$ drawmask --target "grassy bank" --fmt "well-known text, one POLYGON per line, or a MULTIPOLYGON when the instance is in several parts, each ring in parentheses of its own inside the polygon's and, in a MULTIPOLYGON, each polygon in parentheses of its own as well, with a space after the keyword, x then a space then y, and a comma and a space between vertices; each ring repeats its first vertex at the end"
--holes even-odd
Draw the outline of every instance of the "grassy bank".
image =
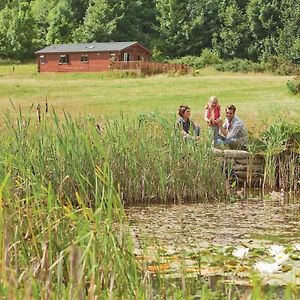
POLYGON ((49 103, 55 107, 57 113, 61 114, 63 107, 75 116, 79 114, 85 115, 89 114, 106 116, 119 115, 121 110, 126 115, 136 116, 141 113, 146 113, 156 111, 168 117, 175 112, 180 104, 187 104, 191 106, 195 119, 202 123, 203 109, 209 96, 214 95, 219 96, 222 106, 233 103, 238 107, 238 113, 246 122, 249 128, 253 126, 259 128, 271 123, 279 114, 292 118, 297 118, 300 114, 299 97, 290 95, 286 87, 286 82, 291 77, 262 74, 237 74, 217 72, 211 69, 203 69, 197 77, 190 76, 174 77, 162 75, 145 78, 119 78, 120 75, 109 73, 83 74, 37 74, 35 65, 21 65, 16 67, 14 74, 11 66, 0 66, 0 108, 3 112, 9 105, 9 98, 16 104, 26 109, 33 103, 39 103, 44 104, 46 96, 49 100, 49 103))

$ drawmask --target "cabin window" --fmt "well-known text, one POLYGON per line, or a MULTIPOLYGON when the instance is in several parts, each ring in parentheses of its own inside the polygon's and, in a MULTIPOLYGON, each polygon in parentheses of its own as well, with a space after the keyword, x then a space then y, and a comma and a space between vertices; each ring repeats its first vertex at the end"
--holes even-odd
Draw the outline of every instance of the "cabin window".
POLYGON ((62 55, 60 55, 60 59, 59 64, 69 64, 70 60, 69 62, 69 55, 68 54, 64 55, 66 54, 62 55))
POLYGON ((81 54, 81 63, 88 63, 88 55, 87 54, 83 54, 82 56, 81 54))
POLYGON ((46 56, 42 55, 40 57, 40 64, 45 64, 46 62, 45 57, 46 56))
POLYGON ((130 54, 128 53, 124 53, 123 60, 126 61, 130 61, 130 54))
POLYGON ((112 61, 116 61, 116 54, 110 54, 110 60, 112 61))

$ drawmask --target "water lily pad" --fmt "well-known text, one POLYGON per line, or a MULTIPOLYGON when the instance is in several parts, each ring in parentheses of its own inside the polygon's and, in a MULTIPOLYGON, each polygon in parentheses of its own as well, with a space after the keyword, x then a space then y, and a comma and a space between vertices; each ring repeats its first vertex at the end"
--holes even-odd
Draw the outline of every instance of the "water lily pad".
POLYGON ((153 265, 149 265, 147 268, 148 271, 152 273, 156 273, 161 271, 165 271, 169 269, 170 267, 171 266, 167 263, 162 263, 164 264, 153 265))
POLYGON ((230 260, 226 262, 226 266, 235 266, 239 263, 235 260, 230 260))
POLYGON ((281 267, 281 271, 285 273, 286 272, 291 271, 293 269, 292 265, 284 265, 281 267))
POLYGON ((300 255, 295 254, 291 254, 290 257, 292 260, 300 260, 300 255))

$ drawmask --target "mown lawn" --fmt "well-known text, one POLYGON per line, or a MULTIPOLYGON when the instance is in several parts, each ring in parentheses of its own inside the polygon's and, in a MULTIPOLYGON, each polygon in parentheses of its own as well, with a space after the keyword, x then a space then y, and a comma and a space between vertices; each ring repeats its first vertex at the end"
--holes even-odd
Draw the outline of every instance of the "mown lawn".
POLYGON ((218 95, 222 106, 233 103, 238 107, 238 114, 253 126, 258 123, 269 123, 279 116, 288 115, 289 118, 298 118, 300 114, 300 97, 291 95, 286 88, 286 83, 289 77, 266 74, 241 74, 221 73, 210 69, 202 70, 198 76, 190 76, 174 77, 163 75, 144 78, 118 78, 113 74, 37 74, 35 65, 16 65, 14 74, 11 66, 0 66, 0 110, 4 111, 10 106, 9 99, 13 101, 15 105, 27 108, 33 103, 38 103, 44 104, 46 96, 59 113, 64 108, 73 115, 84 114, 112 116, 121 112, 132 115, 156 111, 165 114, 174 114, 181 103, 190 105, 194 113, 194 119, 202 120, 203 107, 210 95, 218 95))

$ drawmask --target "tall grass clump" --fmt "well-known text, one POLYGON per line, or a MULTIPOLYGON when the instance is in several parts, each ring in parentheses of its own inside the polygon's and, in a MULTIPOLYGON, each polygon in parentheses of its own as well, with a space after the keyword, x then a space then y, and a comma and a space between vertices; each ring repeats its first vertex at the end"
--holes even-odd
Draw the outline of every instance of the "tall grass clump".
POLYGON ((263 150, 263 154, 265 157, 265 162, 264 181, 266 187, 275 188, 279 188, 296 192, 299 191, 300 185, 300 127, 299 123, 280 120, 272 125, 264 132, 262 134, 261 138, 264 145, 263 150))
POLYGON ((77 201, 76 205, 61 198, 59 192, 55 191, 50 183, 47 187, 41 183, 38 177, 26 185, 20 186, 22 178, 14 178, 9 172, 3 181, 0 190, 1 250, 0 257, 1 271, 0 292, 1 298, 10 299, 30 299, 34 298, 53 299, 60 297, 64 299, 94 299, 97 295, 103 299, 139 298, 144 296, 136 265, 120 199, 113 186, 109 171, 96 168, 94 172, 94 189, 88 191, 89 196, 93 202, 93 207, 87 206, 83 200, 88 192, 78 184, 76 194, 77 201), (24 193, 16 193, 22 188, 24 193), (33 185, 30 190, 27 185, 33 185))
POLYGON ((185 140, 174 126, 174 118, 168 119, 152 114, 147 114, 131 120, 120 118, 109 122, 104 133, 101 138, 106 146, 111 169, 115 177, 125 201, 137 203, 144 201, 150 202, 155 201, 171 202, 176 203, 186 201, 208 201, 225 199, 225 184, 220 165, 216 162, 211 150, 211 142, 204 140, 197 142, 191 139, 185 140))
POLYGON ((220 166, 216 161, 211 151, 210 142, 204 139, 197 143, 193 140, 184 140, 181 135, 175 127, 173 118, 167 119, 155 114, 143 115, 136 119, 128 119, 121 116, 115 119, 106 121, 97 129, 94 120, 73 119, 65 114, 63 122, 54 113, 53 118, 45 119, 38 125, 29 120, 24 120, 21 114, 16 122, 6 115, 7 130, 3 132, 1 148, 4 156, 3 163, 5 170, 10 172, 21 189, 16 188, 16 192, 23 196, 25 191, 33 192, 36 186, 31 183, 39 179, 39 183, 48 186, 49 182, 61 197, 69 201, 76 201, 76 192, 79 186, 86 191, 84 202, 92 206, 89 191, 94 189, 93 177, 95 168, 104 164, 108 165, 114 177, 115 187, 120 193, 122 199, 128 203, 139 203, 157 201, 163 202, 223 200, 225 196, 225 185, 220 166))

